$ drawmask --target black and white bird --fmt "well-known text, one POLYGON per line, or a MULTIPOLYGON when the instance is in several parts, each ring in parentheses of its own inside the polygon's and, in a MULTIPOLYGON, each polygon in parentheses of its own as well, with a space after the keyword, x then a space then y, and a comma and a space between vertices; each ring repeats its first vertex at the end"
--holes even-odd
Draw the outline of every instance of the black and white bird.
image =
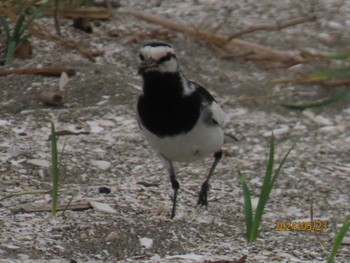
POLYGON ((169 44, 157 42, 146 44, 140 49, 140 61, 139 72, 143 79, 143 92, 138 99, 137 114, 139 125, 149 143, 165 163, 169 173, 172 186, 174 192, 171 218, 175 217, 177 195, 180 186, 173 167, 173 162, 193 162, 213 153, 214 161, 208 175, 201 188, 197 205, 208 206, 207 195, 209 187, 209 181, 216 167, 222 156, 222 146, 227 138, 231 141, 237 138, 224 134, 222 127, 224 120, 224 113, 211 94, 204 88, 198 84, 187 79, 180 70, 174 50, 169 44))

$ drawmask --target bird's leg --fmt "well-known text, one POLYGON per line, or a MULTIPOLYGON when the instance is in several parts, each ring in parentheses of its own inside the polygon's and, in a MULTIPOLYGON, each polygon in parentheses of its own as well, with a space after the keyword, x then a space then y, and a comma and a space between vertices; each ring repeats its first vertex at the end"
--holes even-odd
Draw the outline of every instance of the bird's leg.
POLYGON ((172 220, 175 216, 176 212, 176 205, 178 189, 180 188, 180 185, 176 178, 172 162, 163 156, 161 156, 165 162, 166 163, 170 178, 170 179, 174 193, 173 198, 173 202, 171 216, 171 218, 172 220))
POLYGON ((171 215, 171 219, 173 219, 175 217, 176 211, 176 205, 178 189, 180 188, 179 182, 177 180, 174 171, 174 169, 171 169, 170 172, 170 178, 173 190, 174 190, 173 201, 173 203, 171 215))
POLYGON ((220 149, 219 151, 214 154, 214 161, 212 165, 208 175, 206 179, 202 185, 200 191, 198 200, 197 205, 201 205, 206 207, 208 206, 207 195, 209 188, 209 181, 214 171, 222 156, 222 150, 220 149))

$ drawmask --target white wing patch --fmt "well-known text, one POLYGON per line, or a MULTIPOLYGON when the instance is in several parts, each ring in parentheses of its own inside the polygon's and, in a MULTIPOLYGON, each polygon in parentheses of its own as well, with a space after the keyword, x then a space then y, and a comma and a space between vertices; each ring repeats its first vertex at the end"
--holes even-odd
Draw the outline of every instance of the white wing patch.
POLYGON ((211 110, 213 120, 219 124, 219 126, 223 126, 225 119, 225 115, 220 106, 214 101, 213 101, 210 106, 210 112, 211 110))
POLYGON ((182 76, 183 93, 184 96, 189 96, 194 92, 196 91, 196 86, 193 82, 189 81, 185 78, 182 76))

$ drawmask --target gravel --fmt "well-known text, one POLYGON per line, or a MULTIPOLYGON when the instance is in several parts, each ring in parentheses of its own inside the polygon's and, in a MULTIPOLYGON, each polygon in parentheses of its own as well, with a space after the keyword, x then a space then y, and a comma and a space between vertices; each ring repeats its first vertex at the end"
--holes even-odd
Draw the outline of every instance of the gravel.
MULTIPOLYGON (((319 109, 295 111, 278 106, 278 102, 313 101, 331 94, 334 90, 311 85, 279 84, 273 81, 297 77, 322 68, 338 66, 333 62, 313 62, 288 68, 268 62, 257 62, 225 57, 216 50, 199 41, 171 32, 150 38, 140 34, 158 28, 127 16, 116 14, 120 10, 143 10, 179 22, 209 30, 221 24, 220 32, 230 34, 255 24, 269 23, 307 15, 314 10, 317 20, 278 31, 260 31, 243 36, 245 40, 288 51, 307 50, 311 52, 334 53, 348 49, 350 16, 350 1, 323 0, 315 1, 210 1, 121 1, 113 19, 101 22, 93 35, 72 29, 70 19, 59 18, 64 36, 80 40, 82 46, 105 50, 95 63, 91 63, 78 52, 55 43, 33 38, 33 57, 24 61, 15 61, 12 67, 71 66, 77 72, 63 88, 64 107, 49 107, 38 102, 40 92, 59 89, 59 79, 32 75, 13 75, 1 77, 0 102, 0 197, 18 193, 47 191, 51 188, 50 165, 50 120, 55 121, 56 129, 90 133, 71 136, 61 136, 58 142, 62 160, 60 198, 62 204, 79 201, 92 203, 94 208, 81 211, 63 211, 55 217, 48 212, 18 213, 16 208, 30 205, 45 206, 51 203, 50 193, 35 195, 20 195, 2 200, 0 204, 0 262, 195 262, 237 260, 246 255, 246 262, 326 262, 325 251, 330 251, 335 231, 335 223, 339 225, 350 212, 350 161, 350 102, 349 98, 319 109), (177 215, 174 220, 169 220, 172 190, 166 171, 141 134, 135 119, 135 106, 142 81, 137 74, 138 50, 141 44, 155 38, 173 44, 185 75, 200 83, 211 91, 222 105, 227 117, 225 130, 239 138, 240 142, 224 146, 225 154, 211 181, 208 210, 195 207, 198 191, 212 161, 211 157, 192 164, 176 164, 180 187, 177 215), (264 214, 259 239, 251 244, 246 244, 242 191, 237 173, 239 169, 247 176, 253 197, 253 203, 257 203, 264 172, 271 131, 277 136, 276 160, 280 160, 292 145, 296 144, 272 192, 264 214), (276 222, 295 221, 310 221, 311 206, 315 220, 327 222, 327 230, 315 232, 301 231, 276 231, 276 222), (117 38, 107 35, 114 29, 124 33, 117 38), (100 191, 101 187, 109 188, 110 192, 100 191)), ((350 255, 348 246, 343 245, 337 254, 336 262, 348 262, 350 255)), ((46 17, 39 21, 54 32, 53 19, 46 17)))

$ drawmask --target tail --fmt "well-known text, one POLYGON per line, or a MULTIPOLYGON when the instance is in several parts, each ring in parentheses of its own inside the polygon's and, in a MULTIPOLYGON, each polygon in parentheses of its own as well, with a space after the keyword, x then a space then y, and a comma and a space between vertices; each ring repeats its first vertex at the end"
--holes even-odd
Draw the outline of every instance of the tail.
POLYGON ((224 133, 224 142, 227 143, 231 143, 239 141, 236 137, 230 134, 224 133))

